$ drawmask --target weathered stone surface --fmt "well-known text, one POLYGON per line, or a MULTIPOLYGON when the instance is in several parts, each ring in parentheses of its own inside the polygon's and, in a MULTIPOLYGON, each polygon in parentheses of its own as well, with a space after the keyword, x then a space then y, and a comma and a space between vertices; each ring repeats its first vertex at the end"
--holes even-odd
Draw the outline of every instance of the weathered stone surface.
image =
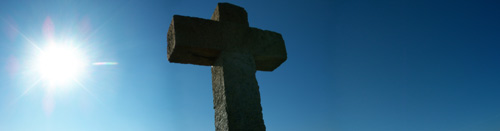
MULTIPOLYGON (((271 31, 267 31, 249 27, 243 23, 238 23, 230 22, 230 20, 224 21, 216 21, 184 16, 174 15, 171 25, 170 25, 167 37, 168 45, 168 58, 171 62, 192 64, 201 65, 212 65, 221 51, 228 50, 243 52, 247 52, 253 55, 255 58, 257 70, 268 71, 272 71, 281 65, 287 58, 287 56, 284 42, 281 35, 271 31)), ((245 14, 245 18, 241 18, 237 17, 236 19, 246 19, 246 11, 245 14)), ((213 20, 220 17, 212 16, 213 20)), ((235 11, 239 13, 243 11, 235 11)), ((229 16, 236 16, 234 15, 226 15, 229 16)))
POLYGON ((255 63, 252 55, 245 53, 223 51, 212 67, 212 74, 215 116, 216 126, 216 131, 264 131, 265 127, 263 119, 259 88, 255 75, 255 63))
POLYGON ((227 3, 218 3, 218 4, 211 18, 211 20, 223 22, 228 22, 242 24, 248 27, 249 25, 247 16, 247 12, 241 7, 227 3))
POLYGON ((255 77, 256 70, 272 71, 282 64, 287 58, 286 50, 282 36, 278 33, 249 27, 246 12, 243 8, 227 3, 219 3, 215 11, 212 16, 211 20, 175 15, 170 25, 167 37, 168 46, 167 51, 168 60, 171 62, 202 65, 212 65, 212 75, 215 116, 216 131, 265 131, 265 127, 263 117, 258 83, 255 77))

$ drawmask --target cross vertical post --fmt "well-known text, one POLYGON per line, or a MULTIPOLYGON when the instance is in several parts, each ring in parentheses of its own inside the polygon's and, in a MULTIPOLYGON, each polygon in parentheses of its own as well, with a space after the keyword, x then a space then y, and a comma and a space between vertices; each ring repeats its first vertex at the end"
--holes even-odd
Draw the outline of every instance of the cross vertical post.
POLYGON ((260 99, 259 87, 255 75, 256 72, 254 59, 252 55, 244 53, 230 52, 222 52, 212 67, 212 74, 214 101, 216 128, 217 131, 227 129, 236 130, 248 130, 248 129, 260 131, 265 130, 260 99))

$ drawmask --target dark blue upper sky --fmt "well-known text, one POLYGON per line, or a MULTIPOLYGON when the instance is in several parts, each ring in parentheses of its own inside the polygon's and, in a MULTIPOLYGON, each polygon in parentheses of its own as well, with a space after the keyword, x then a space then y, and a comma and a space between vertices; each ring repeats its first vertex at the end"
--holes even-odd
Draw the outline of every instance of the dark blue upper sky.
MULTIPOLYGON (((259 83, 265 124, 269 131, 402 131, 478 131, 500 131, 500 1, 400 1, 346 0, 342 1, 228 1, 247 9, 250 26, 281 33, 285 41, 289 59, 273 72, 257 72, 257 79, 259 83)), ((59 0, 54 1, 1 1, 0 9, 0 130, 13 131, 52 130, 149 130, 202 131, 215 129, 210 67, 204 66, 168 63, 166 52, 166 36, 168 28, 174 14, 210 19, 218 1, 75 1, 59 0), (36 57, 33 44, 43 48, 46 43, 45 25, 49 19, 53 24, 54 39, 74 39, 91 62, 79 82, 64 88, 49 89, 44 82, 36 82, 40 76, 33 71, 31 61, 36 57), (94 62, 117 62, 118 65, 96 66, 90 64, 94 62)))

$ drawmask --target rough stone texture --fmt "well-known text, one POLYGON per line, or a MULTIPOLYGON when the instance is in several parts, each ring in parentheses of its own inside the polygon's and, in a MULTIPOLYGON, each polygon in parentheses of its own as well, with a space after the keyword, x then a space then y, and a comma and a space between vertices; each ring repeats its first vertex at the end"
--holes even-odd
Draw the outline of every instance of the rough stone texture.
MULTIPOLYGON (((270 31, 261 30, 256 28, 248 27, 248 23, 237 23, 226 21, 217 21, 198 18, 174 15, 171 25, 170 25, 167 37, 168 45, 167 49, 168 51, 167 55, 170 62, 183 63, 201 65, 212 65, 221 51, 226 50, 231 50, 251 53, 255 58, 257 70, 268 71, 272 71, 281 65, 287 58, 287 56, 284 42, 280 34, 270 31)), ((213 19, 217 20, 216 14, 228 14, 226 13, 216 13, 222 8, 218 7, 214 14, 213 19)), ((245 18, 241 18, 237 17, 236 19, 246 19, 246 14, 244 12, 245 18)), ((228 16, 237 16, 235 15, 225 15, 228 16)), ((227 10, 225 11, 232 12, 227 10)))
POLYGON ((272 71, 281 65, 287 58, 284 42, 281 35, 275 32, 262 30, 255 28, 249 27, 246 11, 242 8, 228 3, 219 3, 214 12, 210 20, 184 16, 174 15, 168 31, 167 38, 168 45, 167 50, 167 54, 169 62, 203 65, 212 65, 212 81, 214 101, 215 117, 215 125, 217 131, 265 131, 265 127, 263 117, 258 83, 255 77, 255 70, 272 71))
POLYGON ((263 119, 262 110, 260 99, 259 87, 255 75, 255 64, 253 56, 247 53, 223 51, 212 67, 212 74, 214 101, 216 128, 217 131, 225 131, 229 130, 240 131, 264 131, 265 127, 263 119))
POLYGON ((218 3, 218 4, 211 18, 211 20, 223 22, 228 22, 242 24, 248 27, 249 25, 247 17, 247 12, 241 7, 237 6, 227 3, 218 3))

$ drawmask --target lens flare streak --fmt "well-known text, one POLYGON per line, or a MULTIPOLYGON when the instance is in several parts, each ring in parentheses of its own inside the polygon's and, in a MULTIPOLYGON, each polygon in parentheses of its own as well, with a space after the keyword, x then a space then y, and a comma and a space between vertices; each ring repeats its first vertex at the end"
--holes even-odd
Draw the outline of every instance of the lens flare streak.
POLYGON ((102 65, 118 65, 118 63, 116 62, 95 62, 91 64, 94 65, 99 66, 102 65))

